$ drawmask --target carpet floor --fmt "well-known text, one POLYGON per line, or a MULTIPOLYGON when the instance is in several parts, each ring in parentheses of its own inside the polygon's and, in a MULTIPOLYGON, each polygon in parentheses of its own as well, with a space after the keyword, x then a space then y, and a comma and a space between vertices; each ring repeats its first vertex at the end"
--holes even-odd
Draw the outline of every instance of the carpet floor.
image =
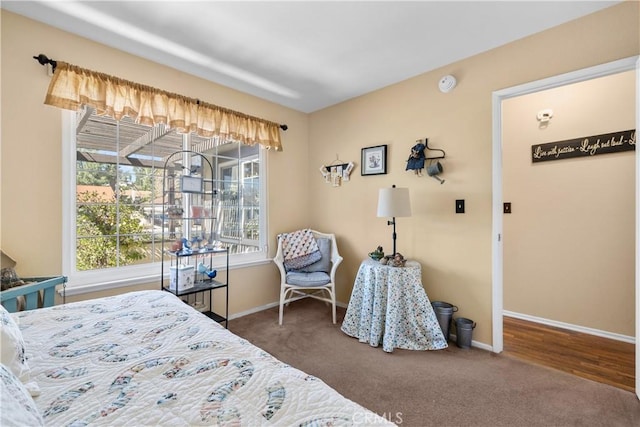
POLYGON ((379 414, 398 425, 422 427, 433 426, 640 426, 640 403, 633 393, 511 357, 474 348, 460 349, 451 341, 447 349, 432 351, 395 350, 391 354, 346 335, 340 329, 345 310, 338 307, 338 323, 331 324, 330 307, 319 301, 306 299, 292 303, 285 308, 283 326, 279 326, 277 307, 229 321, 229 329, 283 361, 321 379, 344 396, 379 414))

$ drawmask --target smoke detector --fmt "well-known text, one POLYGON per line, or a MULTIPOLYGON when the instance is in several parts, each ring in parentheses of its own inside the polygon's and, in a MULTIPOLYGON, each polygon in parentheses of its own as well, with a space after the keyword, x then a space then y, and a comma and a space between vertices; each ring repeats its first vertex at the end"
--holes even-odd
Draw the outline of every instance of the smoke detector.
POLYGON ((541 122, 542 123, 548 122, 553 116, 553 110, 551 109, 543 109, 545 110, 540 110, 537 114, 537 120, 541 122))
POLYGON ((446 93, 447 93, 454 89, 457 83, 457 81, 455 77, 451 75, 446 75, 440 79, 438 85, 441 92, 446 93))

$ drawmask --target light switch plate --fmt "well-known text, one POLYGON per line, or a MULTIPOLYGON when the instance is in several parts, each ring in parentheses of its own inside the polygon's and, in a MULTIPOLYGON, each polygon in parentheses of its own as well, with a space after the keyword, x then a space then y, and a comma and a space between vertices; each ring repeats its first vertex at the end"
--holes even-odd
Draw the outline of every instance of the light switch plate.
POLYGON ((456 199, 456 203, 455 210, 456 208, 456 213, 465 213, 465 200, 463 199, 458 199, 457 201, 456 199))

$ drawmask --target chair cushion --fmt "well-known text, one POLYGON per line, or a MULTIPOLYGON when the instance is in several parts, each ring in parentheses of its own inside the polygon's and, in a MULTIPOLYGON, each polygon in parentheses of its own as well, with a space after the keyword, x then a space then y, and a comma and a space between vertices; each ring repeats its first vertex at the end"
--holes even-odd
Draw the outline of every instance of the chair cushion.
POLYGON ((302 272, 296 272, 292 271, 292 272, 287 273, 286 279, 286 283, 293 285, 307 287, 318 286, 322 286, 327 284, 331 282, 329 274, 322 272, 312 272, 308 273, 302 272))
POLYGON ((305 272, 322 272, 329 273, 331 266, 331 239, 327 238, 317 238, 316 240, 321 254, 321 258, 316 262, 308 266, 302 268, 298 271, 305 272))
POLYGON ((299 270, 317 261, 322 257, 315 237, 311 229, 303 229, 289 233, 283 233, 278 236, 278 241, 281 246, 284 257, 283 265, 290 270, 299 270))

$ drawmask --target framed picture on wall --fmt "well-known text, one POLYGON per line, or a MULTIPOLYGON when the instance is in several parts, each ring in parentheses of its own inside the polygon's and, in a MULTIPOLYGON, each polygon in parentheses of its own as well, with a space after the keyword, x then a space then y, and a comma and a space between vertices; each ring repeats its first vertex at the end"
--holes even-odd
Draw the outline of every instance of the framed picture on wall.
POLYGON ((385 174, 387 173, 387 145, 380 145, 378 146, 368 147, 361 149, 361 176, 385 174))

